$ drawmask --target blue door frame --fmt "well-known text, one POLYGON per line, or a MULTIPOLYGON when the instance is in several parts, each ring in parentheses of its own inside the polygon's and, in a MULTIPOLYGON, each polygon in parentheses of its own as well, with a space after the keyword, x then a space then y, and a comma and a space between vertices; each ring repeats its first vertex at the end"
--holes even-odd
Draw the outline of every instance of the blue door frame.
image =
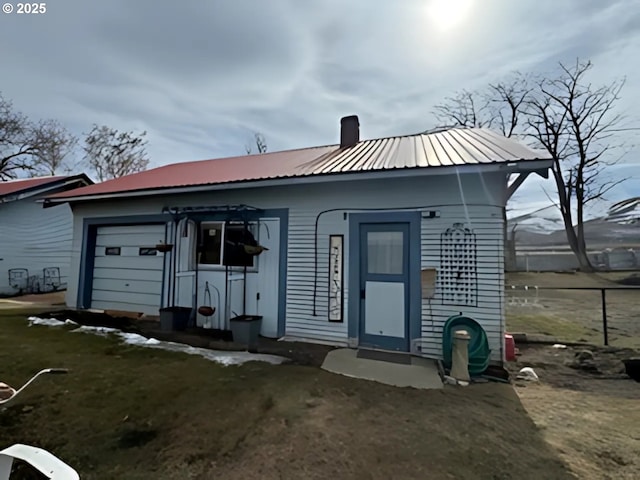
POLYGON ((409 274, 409 222, 395 223, 360 223, 360 251, 359 288, 360 300, 359 333, 360 345, 401 351, 409 351, 409 303, 410 299, 409 290, 410 281, 409 274), (366 306, 367 282, 401 283, 404 287, 404 297, 403 301, 404 309, 401 316, 394 317, 394 321, 402 323, 403 337, 378 335, 366 332, 366 319, 367 315, 366 306), (371 272, 368 243, 369 234, 383 232, 401 233, 402 242, 402 248, 401 273, 389 273, 371 272))
POLYGON ((348 309, 349 315, 348 324, 349 338, 356 341, 357 345, 404 351, 412 351, 412 341, 421 338, 421 302, 420 269, 421 257, 420 234, 421 217, 419 212, 386 212, 382 213, 358 213, 349 215, 349 298, 348 309), (364 308, 365 300, 361 294, 366 280, 373 281, 400 281, 405 283, 405 339, 364 334, 364 308), (367 234, 371 231, 402 231, 404 236, 404 263, 406 267, 401 275, 380 275, 370 274, 365 271, 367 260, 367 234))

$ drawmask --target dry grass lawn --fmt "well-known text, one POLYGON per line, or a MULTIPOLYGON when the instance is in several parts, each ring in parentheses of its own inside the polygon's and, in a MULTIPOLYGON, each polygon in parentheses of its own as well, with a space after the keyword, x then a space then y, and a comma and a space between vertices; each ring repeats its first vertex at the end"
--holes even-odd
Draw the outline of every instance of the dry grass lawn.
POLYGON ((293 365, 273 366, 256 362, 239 367, 223 367, 197 357, 117 344, 116 340, 68 332, 60 328, 28 327, 23 312, 7 310, 0 312, 0 379, 16 386, 43 367, 71 367, 70 375, 44 378, 0 412, 0 448, 19 442, 49 449, 78 470, 83 480, 102 479, 324 479, 541 479, 548 480, 574 478, 556 452, 544 439, 523 407, 512 386, 494 383, 430 391, 400 389, 330 374, 313 367, 293 365))

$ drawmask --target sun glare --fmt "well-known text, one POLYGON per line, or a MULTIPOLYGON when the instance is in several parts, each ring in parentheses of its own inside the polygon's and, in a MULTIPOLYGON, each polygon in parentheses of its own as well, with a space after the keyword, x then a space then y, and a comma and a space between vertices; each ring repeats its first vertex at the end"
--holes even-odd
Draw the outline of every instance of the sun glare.
POLYGON ((438 29, 445 31, 453 28, 465 20, 469 12, 473 0, 430 0, 428 7, 428 13, 432 21, 438 29))

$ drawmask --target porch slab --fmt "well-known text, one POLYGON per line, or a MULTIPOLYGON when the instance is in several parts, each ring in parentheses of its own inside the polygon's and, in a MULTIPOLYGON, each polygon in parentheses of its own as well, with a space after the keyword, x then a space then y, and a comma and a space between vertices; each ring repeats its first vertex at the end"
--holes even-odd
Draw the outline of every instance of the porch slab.
POLYGON ((358 357, 358 350, 344 348, 330 351, 323 362, 322 368, 327 371, 355 378, 364 379, 399 387, 411 387, 419 389, 438 389, 443 387, 435 361, 418 357, 411 357, 411 364, 400 364, 358 357))

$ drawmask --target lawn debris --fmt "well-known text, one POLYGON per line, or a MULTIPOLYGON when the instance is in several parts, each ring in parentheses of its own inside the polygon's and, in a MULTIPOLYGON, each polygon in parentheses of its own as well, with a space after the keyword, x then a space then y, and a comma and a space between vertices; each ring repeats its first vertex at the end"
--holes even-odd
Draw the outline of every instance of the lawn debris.
POLYGON ((535 371, 530 367, 523 367, 519 372, 516 377, 519 380, 531 381, 535 382, 539 381, 539 378, 535 371))

